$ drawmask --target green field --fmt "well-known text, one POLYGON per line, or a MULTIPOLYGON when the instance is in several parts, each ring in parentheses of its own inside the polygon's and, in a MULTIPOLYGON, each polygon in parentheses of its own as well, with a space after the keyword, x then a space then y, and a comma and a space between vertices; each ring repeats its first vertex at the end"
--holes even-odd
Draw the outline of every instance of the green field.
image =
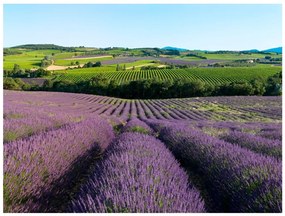
MULTIPOLYGON (((14 64, 18 64, 22 69, 26 69, 39 68, 41 65, 41 60, 46 56, 50 56, 54 61, 53 65, 64 66, 70 66, 77 61, 82 65, 90 61, 92 62, 108 60, 113 59, 112 55, 131 56, 133 55, 138 56, 145 56, 145 52, 152 50, 151 48, 129 49, 119 48, 108 50, 101 50, 93 48, 77 48, 72 51, 65 51, 54 49, 43 49, 35 50, 31 49, 9 48, 12 50, 22 52, 22 54, 10 55, 4 55, 4 69, 9 70, 13 69, 14 64), (97 55, 105 55, 110 57, 93 58, 89 56, 95 56, 97 55), (86 58, 76 58, 76 56, 86 56, 86 58)), ((200 51, 194 51, 196 50, 190 52, 196 53, 200 56, 205 57, 210 60, 219 60, 230 61, 246 59, 252 59, 263 58, 266 56, 270 56, 273 58, 279 58, 283 56, 272 53, 271 54, 251 53, 246 54, 240 53, 224 53, 219 54, 215 53, 200 51)), ((199 61, 203 59, 193 56, 186 56, 187 52, 177 56, 168 56, 162 55, 163 57, 167 57, 180 60, 178 59, 189 61, 199 61)), ((143 60, 132 63, 125 63, 127 68, 134 66, 139 66, 145 64, 150 65, 151 61, 147 60, 143 60)), ((160 64, 153 64, 153 66, 157 66, 160 64)), ((124 63, 119 64, 124 66, 124 63)))
POLYGON ((16 50, 22 52, 22 54, 10 55, 8 55, 4 56, 3 63, 3 67, 5 70, 9 70, 13 69, 14 65, 15 64, 19 64, 22 69, 26 69, 39 68, 41 65, 41 60, 46 56, 52 56, 55 65, 64 66, 70 66, 72 61, 73 62, 79 61, 81 63, 79 64, 84 64, 90 61, 100 61, 112 59, 112 57, 104 58, 76 59, 75 57, 74 60, 69 60, 75 56, 80 56, 85 54, 85 51, 89 51, 91 50, 87 48, 83 49, 78 49, 78 51, 74 52, 69 52, 51 49, 44 50, 40 50, 18 49, 13 49, 13 48, 10 50, 16 50))
POLYGON ((212 59, 217 60, 236 60, 251 59, 264 58, 266 56, 271 56, 272 58, 281 57, 281 55, 271 54, 268 55, 255 53, 249 54, 217 54, 205 53, 200 55, 203 56, 210 60, 212 59))
MULTIPOLYGON (((68 80, 75 82, 86 81, 101 73, 109 80, 116 80, 120 83, 124 83, 130 81, 142 79, 151 79, 156 78, 160 80, 187 79, 185 80, 199 80, 212 85, 218 85, 222 83, 241 80, 251 80, 260 77, 265 79, 270 76, 282 70, 283 67, 263 64, 259 64, 249 67, 229 67, 207 68, 170 69, 140 70, 142 66, 152 66, 157 67, 163 64, 152 60, 139 60, 129 63, 119 63, 120 71, 117 71, 117 64, 109 65, 102 65, 101 67, 73 69, 64 69, 74 64, 78 61, 80 65, 90 62, 104 61, 113 59, 113 54, 118 55, 130 54, 143 55, 143 49, 130 49, 128 50, 121 48, 110 50, 102 50, 87 48, 78 48, 71 51, 67 51, 52 49, 42 49, 37 50, 27 49, 14 49, 22 54, 10 55, 4 55, 4 69, 12 70, 15 64, 19 64, 22 69, 40 68, 42 59, 46 56, 50 56, 53 60, 53 65, 58 66, 66 66, 62 70, 52 71, 52 76, 44 77, 55 81, 68 80), (100 54, 106 56, 98 56, 100 54), (122 71, 124 67, 126 70, 122 71), (93 58, 97 55, 98 57, 93 58)), ((248 54, 238 53, 228 53, 222 54, 210 53, 206 53, 202 51, 193 51, 200 56, 208 57, 206 59, 214 59, 223 60, 228 62, 240 59, 249 59, 264 58, 265 54, 255 53, 248 54)), ((187 52, 179 56, 167 56, 170 58, 191 61, 200 61, 200 58, 193 56, 186 56, 187 52)), ((269 55, 273 58, 282 56, 271 53, 266 55, 269 55)))
POLYGON ((276 73, 281 71, 281 67, 266 67, 262 66, 260 67, 256 67, 244 67, 222 68, 202 68, 180 69, 161 69, 157 70, 133 71, 124 71, 114 72, 106 70, 103 71, 96 68, 78 69, 67 71, 63 74, 57 74, 53 79, 58 81, 61 80, 68 80, 76 82, 88 80, 95 76, 99 74, 103 74, 107 78, 111 80, 117 80, 120 84, 129 81, 143 79, 151 79, 156 78, 162 80, 184 79, 193 80, 200 80, 209 84, 215 85, 227 82, 242 80, 249 80, 254 79, 259 77, 266 78, 276 73))
POLYGON ((67 59, 55 59, 54 65, 55 63, 55 65, 64 66, 70 66, 72 65, 71 62, 75 63, 77 60, 79 63, 80 64, 84 64, 88 62, 94 62, 108 60, 112 59, 112 57, 95 58, 83 58, 85 59, 77 58, 71 58, 71 57, 67 59))
POLYGON ((19 50, 23 53, 21 54, 4 56, 3 60, 4 62, 3 63, 4 69, 11 70, 9 69, 13 69, 15 63, 16 64, 20 65, 20 67, 24 69, 39 68, 41 63, 41 60, 47 55, 52 55, 53 52, 56 55, 61 52, 58 50, 38 50, 34 51, 24 50, 19 50))

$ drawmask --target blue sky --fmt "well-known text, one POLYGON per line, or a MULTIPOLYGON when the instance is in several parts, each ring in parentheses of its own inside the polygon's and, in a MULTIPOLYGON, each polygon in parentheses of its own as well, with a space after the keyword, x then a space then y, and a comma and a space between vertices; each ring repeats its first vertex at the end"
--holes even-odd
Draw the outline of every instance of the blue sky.
POLYGON ((66 46, 74 46, 111 47, 115 46, 126 47, 156 47, 173 46, 191 49, 212 50, 225 50, 264 49, 281 46, 282 42, 282 5, 173 5, 71 5, 28 5, 5 5, 4 7, 4 47, 8 47, 22 44, 39 43, 51 43, 66 46))

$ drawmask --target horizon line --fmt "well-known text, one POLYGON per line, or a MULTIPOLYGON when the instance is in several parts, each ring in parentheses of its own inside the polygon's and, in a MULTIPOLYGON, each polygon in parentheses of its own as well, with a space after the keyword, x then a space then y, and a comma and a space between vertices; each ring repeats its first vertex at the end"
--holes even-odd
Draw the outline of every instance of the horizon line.
POLYGON ((253 48, 247 49, 241 49, 237 50, 229 49, 219 49, 213 50, 203 49, 189 48, 179 47, 168 45, 161 47, 150 46, 142 47, 133 47, 115 46, 102 47, 90 46, 79 45, 77 46, 67 46, 50 43, 27 43, 25 44, 15 45, 7 47, 4 47, 3 45, 3 49, 12 48, 19 46, 30 45, 54 45, 64 47, 81 48, 79 47, 90 48, 104 49, 109 48, 122 48, 126 49, 126 48, 130 49, 134 49, 153 48, 157 48, 161 49, 167 47, 175 48, 179 49, 183 49, 191 51, 191 50, 206 51, 243 51, 256 50, 261 51, 274 48, 283 48, 283 46, 282 45, 278 46, 271 46, 270 48, 264 49, 253 48))

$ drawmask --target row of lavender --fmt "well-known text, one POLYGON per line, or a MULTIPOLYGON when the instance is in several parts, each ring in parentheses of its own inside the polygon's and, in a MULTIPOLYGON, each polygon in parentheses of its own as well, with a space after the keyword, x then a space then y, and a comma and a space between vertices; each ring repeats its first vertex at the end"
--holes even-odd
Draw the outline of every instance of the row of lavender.
POLYGON ((57 93, 49 93, 43 92, 37 93, 37 98, 33 92, 28 94, 7 91, 7 97, 11 98, 12 102, 22 106, 22 101, 30 103, 30 106, 37 106, 41 107, 43 102, 42 98, 46 98, 46 104, 43 104, 49 109, 59 109, 64 107, 68 107, 68 111, 80 113, 97 114, 107 116, 113 116, 126 121, 132 117, 137 117, 141 119, 175 120, 179 121, 184 120, 199 121, 203 120, 224 121, 242 121, 246 122, 259 121, 271 121, 280 122, 282 114, 281 109, 281 97, 223 97, 201 98, 170 99, 162 100, 126 100, 100 96, 79 94, 57 93))
POLYGON ((4 129, 4 143, 10 142, 22 138, 24 138, 61 127, 72 122, 79 122, 89 117, 89 113, 82 111, 78 112, 76 103, 70 102, 70 98, 65 96, 64 94, 60 95, 56 93, 42 94, 43 93, 35 94, 31 92, 21 92, 5 91, 4 96, 4 113, 3 117, 4 129))
MULTIPOLYGON (((112 129, 108 123, 95 116, 86 115, 79 118, 75 115, 68 115, 59 125, 54 122, 58 117, 63 116, 63 112, 53 110, 53 116, 45 116, 47 110, 45 106, 38 110, 31 106, 23 107, 22 111, 12 106, 6 106, 4 118, 6 122, 11 124, 10 120, 22 120, 16 129, 25 128, 27 120, 31 122, 31 134, 16 137, 15 141, 9 141, 4 146, 4 212, 47 212, 54 211, 53 202, 56 196, 61 196, 67 185, 71 183, 65 176, 77 164, 93 152, 100 154, 109 144, 114 136, 112 129), (36 121, 39 117, 43 121, 36 121), (72 122, 75 118, 79 122, 72 122), (29 115, 32 111, 33 115, 29 115)), ((188 184, 188 177, 171 154, 164 145, 152 136, 134 133, 153 134, 152 130, 144 123, 137 119, 133 119, 123 129, 124 134, 119 137, 109 150, 105 160, 95 168, 96 183, 95 188, 88 181, 88 190, 96 197, 96 206, 92 201, 87 209, 90 196, 86 201, 81 197, 77 204, 73 203, 69 210, 88 212, 120 212, 124 211, 139 212, 204 212, 205 208, 198 191, 193 186, 188 184), (110 167, 109 154, 118 166, 113 171, 110 167), (102 186, 100 195, 92 193, 98 189, 98 185, 102 186), (120 194, 122 187, 126 189, 133 188, 124 194, 120 194), (140 172, 135 171, 139 166, 140 172), (105 189, 107 184, 110 190, 105 189), (169 185, 174 187, 168 190, 169 185), (126 162, 126 167, 121 166, 126 162), (121 178, 118 185, 119 175, 121 178), (125 179, 129 180, 126 185, 125 179)), ((86 164, 81 163, 78 169, 86 168, 86 164)), ((67 176, 76 179, 77 175, 67 176)))
MULTIPOLYGON (((157 148, 152 145, 160 146, 158 152, 167 152, 162 143, 152 137, 161 131, 160 137, 180 160, 198 167, 198 173, 206 177, 207 187, 217 206, 227 206, 227 211, 258 212, 281 212, 281 158, 282 152, 281 141, 282 137, 281 124, 269 123, 249 123, 205 121, 202 117, 200 121, 188 121, 184 118, 178 120, 173 113, 179 114, 173 104, 164 103, 175 112, 166 113, 159 101, 150 105, 144 101, 125 101, 111 98, 74 94, 46 93, 31 99, 23 93, 7 92, 16 97, 9 97, 10 102, 4 104, 4 140, 5 130, 13 132, 29 126, 29 133, 17 132, 15 136, 7 140, 4 146, 4 189, 5 211, 12 212, 18 212, 43 211, 43 194, 47 194, 51 200, 65 188, 58 187, 60 182, 64 186, 64 175, 70 171, 78 161, 90 154, 90 150, 99 149, 104 150, 114 137, 110 125, 94 115, 93 111, 107 117, 109 121, 120 123, 119 115, 123 121, 133 116, 145 116, 144 121, 151 125, 155 131, 138 119, 131 120, 123 129, 123 134, 111 145, 105 158, 96 168, 91 176, 89 182, 82 187, 80 195, 69 207, 68 211, 79 212, 87 210, 94 212, 119 212, 123 211, 134 212, 204 212, 204 206, 191 183, 186 187, 194 189, 187 192, 185 184, 180 184, 174 189, 183 195, 170 190, 166 191, 155 184, 171 184, 174 175, 157 171, 158 176, 150 176, 146 179, 136 174, 137 181, 131 181, 126 185, 122 176, 118 173, 121 167, 125 176, 130 175, 130 179, 135 179, 130 171, 131 167, 139 167, 143 170, 147 167, 154 167, 159 162, 158 170, 164 170, 169 164, 156 159, 162 157, 151 150, 157 148), (152 192, 154 187, 163 192, 164 197, 167 193, 176 194, 175 199, 179 200, 183 197, 194 200, 195 206, 190 206, 181 201, 182 205, 170 204, 170 198, 163 199, 159 196, 152 200, 145 199, 143 204, 134 206, 130 201, 134 196, 143 197, 152 192), (139 188, 139 193, 128 190, 122 195, 122 188, 132 188, 130 184, 141 182, 133 188, 139 188), (126 166, 112 168, 108 165, 120 165, 124 161, 129 161, 126 166), (102 190, 94 195, 94 187, 100 186, 102 190), (157 116, 146 116, 148 109, 157 116), (140 139, 150 144, 142 146, 140 139), (107 177, 116 178, 117 181, 112 181, 107 177), (152 136, 137 134, 133 132, 138 132, 152 136), (51 188, 55 188, 55 192, 50 193, 51 188), (169 115, 174 118, 162 118, 169 115), (16 108, 21 103, 21 110, 16 108), (79 135, 87 133, 87 137, 79 135), (116 109, 118 104, 122 109, 116 109), (109 191, 103 185, 108 185, 109 191), (135 154, 138 158, 130 156, 135 154), (163 175, 165 181, 161 181, 163 175), (80 96, 78 100, 73 99, 80 96), (111 196, 115 198, 105 198, 111 196)), ((188 103, 178 106, 183 111, 182 107, 208 107, 208 101, 196 103, 198 99, 185 99, 188 103)), ((169 152, 164 155, 170 161, 180 170, 176 161, 168 157, 169 152)), ((267 99, 273 104, 279 102, 271 99, 267 99)), ((234 103, 230 107, 239 106, 234 103)))
POLYGON ((281 124, 277 124, 271 123, 272 124, 264 123, 244 123, 222 122, 216 122, 202 121, 200 122, 192 123, 191 126, 199 128, 206 133, 226 141, 240 146, 251 150, 255 152, 274 157, 281 160, 282 156, 282 128, 281 124))
POLYGON ((69 115, 63 112, 47 112, 41 109, 32 109, 12 107, 7 107, 6 105, 4 112, 4 143, 6 143, 14 140, 31 136, 31 135, 46 131, 60 127, 71 122, 78 122, 83 120, 83 117, 79 115, 69 115))
MULTIPOLYGON (((225 120, 238 121, 236 120, 247 121, 280 120, 281 116, 281 97, 276 97, 272 98, 266 97, 237 97, 241 104, 231 104, 231 98, 215 97, 215 101, 211 98, 196 98, 156 100, 124 100, 113 98, 83 95, 74 95, 75 98, 85 103, 90 111, 102 115, 114 115, 122 118, 126 120, 131 117, 138 117, 141 119, 177 120, 225 120), (269 110, 266 103, 272 101, 272 106, 269 110), (258 106, 253 104, 257 102, 258 106)), ((237 100, 235 97, 233 101, 237 100)))
POLYGON ((103 212, 107 213, 122 212, 131 212, 136 213, 143 212, 147 213, 162 212, 205 212, 205 207, 200 195, 193 185, 188 183, 188 178, 186 173, 179 165, 173 156, 161 141, 150 135, 148 135, 153 133, 152 129, 144 123, 137 119, 133 119, 123 128, 123 132, 109 147, 106 153, 104 160, 94 168, 89 180, 82 186, 80 192, 77 196, 70 204, 68 211, 73 212, 103 212))
POLYGON ((270 156, 275 150, 275 139, 270 143, 261 142, 259 147, 256 147, 257 142, 252 145, 243 143, 250 138, 242 136, 238 137, 239 141, 235 142, 236 135, 231 141, 233 144, 222 140, 217 137, 211 136, 206 134, 197 127, 190 126, 187 122, 176 123, 164 121, 148 121, 150 126, 159 132, 159 138, 164 141, 167 146, 184 165, 196 167, 198 175, 204 176, 205 186, 215 204, 216 211, 243 212, 282 212, 282 174, 281 151, 280 145, 280 154, 274 155, 274 157, 266 156, 268 151, 270 156), (254 152, 246 148, 252 149, 257 152, 262 152, 262 154, 254 152), (263 148, 268 147, 269 150, 263 148))
POLYGON ((55 128, 48 131, 36 134, 24 139, 19 139, 10 142, 4 145, 4 212, 28 212, 49 211, 49 200, 61 195, 66 185, 68 185, 72 179, 68 182, 64 177, 68 172, 72 178, 76 178, 76 169, 71 173, 75 166, 82 165, 77 169, 84 168, 85 164, 80 164, 81 160, 85 160, 91 153, 99 154, 107 147, 114 137, 112 127, 105 121, 97 117, 92 117, 77 123, 70 123, 65 125, 60 128, 55 128))

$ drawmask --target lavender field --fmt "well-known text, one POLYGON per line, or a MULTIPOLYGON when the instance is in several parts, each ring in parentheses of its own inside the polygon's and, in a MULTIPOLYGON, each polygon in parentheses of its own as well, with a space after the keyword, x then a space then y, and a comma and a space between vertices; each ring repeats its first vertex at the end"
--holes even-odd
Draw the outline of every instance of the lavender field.
POLYGON ((4 212, 93 212, 97 213, 132 212, 154 213, 163 212, 186 212, 190 213, 217 212, 282 212, 282 100, 280 96, 248 96, 192 98, 151 100, 128 100, 94 95, 52 92, 25 92, 4 90, 4 212))

